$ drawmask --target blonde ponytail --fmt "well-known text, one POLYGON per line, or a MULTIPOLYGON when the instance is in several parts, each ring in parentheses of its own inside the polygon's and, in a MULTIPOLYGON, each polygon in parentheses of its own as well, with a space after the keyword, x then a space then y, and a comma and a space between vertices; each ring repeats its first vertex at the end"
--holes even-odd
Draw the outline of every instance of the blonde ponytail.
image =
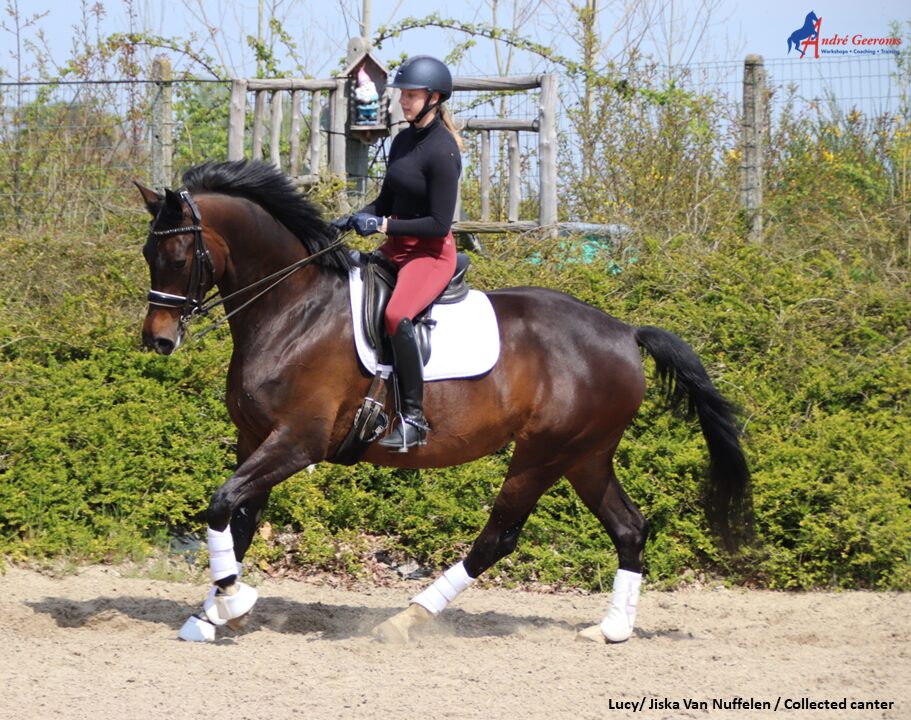
POLYGON ((455 140, 460 152, 465 152, 465 146, 458 127, 455 122, 446 104, 439 105, 439 110, 441 121, 451 134, 455 140))

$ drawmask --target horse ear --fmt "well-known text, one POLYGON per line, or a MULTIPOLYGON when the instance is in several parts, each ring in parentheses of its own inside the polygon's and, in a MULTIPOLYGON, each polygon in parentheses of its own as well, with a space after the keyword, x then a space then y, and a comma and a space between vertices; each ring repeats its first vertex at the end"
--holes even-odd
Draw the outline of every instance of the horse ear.
POLYGON ((144 201, 149 212, 153 217, 153 218, 157 216, 164 198, 160 194, 136 181, 134 183, 138 189, 144 201))
POLYGON ((165 188, 165 202, 168 208, 178 213, 182 213, 182 203, 179 195, 169 188, 165 188))

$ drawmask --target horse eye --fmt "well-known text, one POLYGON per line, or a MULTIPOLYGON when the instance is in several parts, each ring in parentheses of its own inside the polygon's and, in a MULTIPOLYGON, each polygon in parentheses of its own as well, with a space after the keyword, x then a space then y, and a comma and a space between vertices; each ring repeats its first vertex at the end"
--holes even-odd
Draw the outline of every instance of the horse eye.
POLYGON ((172 268, 176 270, 182 269, 186 264, 186 259, 181 259, 175 261, 171 263, 172 268))

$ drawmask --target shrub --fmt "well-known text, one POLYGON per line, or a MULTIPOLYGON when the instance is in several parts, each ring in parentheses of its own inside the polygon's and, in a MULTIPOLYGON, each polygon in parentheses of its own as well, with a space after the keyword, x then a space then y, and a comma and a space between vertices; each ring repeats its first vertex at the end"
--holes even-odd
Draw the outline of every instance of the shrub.
MULTIPOLYGON (((773 247, 747 245, 732 235, 707 242, 692 236, 638 243, 639 261, 612 275, 609 255, 578 265, 573 247, 526 239, 495 243, 491 258, 475 258, 474 284, 483 288, 526 282, 561 288, 632 323, 660 325, 683 336, 700 354, 719 388, 744 409, 746 451, 754 474, 757 548, 737 565, 719 553, 705 524, 699 498, 707 453, 697 428, 665 413, 654 390, 620 445, 617 460, 619 478, 653 524, 645 559, 650 579, 671 585, 695 571, 726 573, 732 580, 777 588, 854 587, 911 588, 911 451, 906 435, 911 378, 908 337, 911 302, 903 285, 867 257, 801 253, 784 238, 773 247)), ((17 237, 0 246, 4 307, 0 323, 2 415, 0 431, 0 551, 15 558, 66 555, 103 560, 144 552, 176 531, 201 530, 208 496, 233 470, 234 434, 222 402, 230 340, 222 334, 163 359, 137 349, 145 273, 137 241, 110 237, 91 240, 70 236, 33 243, 17 237), (35 283, 38 268, 57 283, 35 283)), ((483 524, 508 466, 508 451, 458 468, 424 471, 320 465, 276 488, 267 516, 272 525, 298 534, 292 563, 358 573, 365 552, 378 542, 388 551, 441 567, 463 556, 483 524)), ((545 494, 526 526, 518 550, 490 574, 504 583, 537 581, 597 589, 607 587, 616 562, 608 537, 564 481, 545 494)), ((139 212, 128 222, 130 239, 142 237, 139 212)), ((276 551, 258 544, 256 552, 263 561, 276 551)))

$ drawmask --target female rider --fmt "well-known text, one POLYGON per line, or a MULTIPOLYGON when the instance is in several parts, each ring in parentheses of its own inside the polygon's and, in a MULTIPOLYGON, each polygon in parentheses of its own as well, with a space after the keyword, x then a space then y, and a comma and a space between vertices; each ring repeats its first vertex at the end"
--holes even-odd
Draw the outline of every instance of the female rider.
POLYGON ((398 134, 391 144, 386 174, 378 197, 357 213, 332 221, 341 230, 352 228, 362 237, 381 232, 388 236, 378 250, 399 267, 397 283, 385 311, 385 325, 391 341, 401 403, 402 421, 380 444, 397 452, 405 452, 414 445, 424 445, 429 428, 423 413, 423 365, 413 326, 413 319, 441 293, 452 277, 456 266, 456 249, 451 228, 457 197, 460 172, 462 142, 444 103, 452 94, 452 77, 445 64, 431 56, 412 56, 400 66, 391 85, 401 91, 400 103, 409 127, 398 134))

